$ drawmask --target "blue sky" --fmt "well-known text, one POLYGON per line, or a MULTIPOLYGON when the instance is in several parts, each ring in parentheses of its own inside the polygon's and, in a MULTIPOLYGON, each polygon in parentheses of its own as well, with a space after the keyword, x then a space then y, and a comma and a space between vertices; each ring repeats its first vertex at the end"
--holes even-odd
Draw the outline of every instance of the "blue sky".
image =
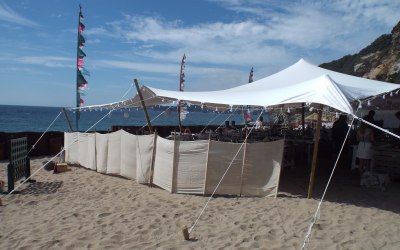
MULTIPOLYGON (((260 79, 287 67, 303 58, 315 64, 331 61, 348 54, 354 54, 383 34, 388 34, 400 19, 400 1, 386 0, 293 1, 285 0, 256 0, 252 1, 236 0, 207 0, 199 1, 177 0, 97 1, 53 0, 0 0, 0 104, 71 107, 75 105, 77 25, 80 2, 83 8, 86 43, 84 50, 86 54, 85 67, 91 74, 87 79, 89 83, 85 104, 92 105, 118 101, 132 84, 134 77, 141 83, 155 88, 178 90, 180 63, 184 52, 187 56, 185 91, 216 90, 237 86, 247 82, 250 69, 254 66, 254 79, 260 79)), ((130 95, 136 94, 131 90, 130 95)))

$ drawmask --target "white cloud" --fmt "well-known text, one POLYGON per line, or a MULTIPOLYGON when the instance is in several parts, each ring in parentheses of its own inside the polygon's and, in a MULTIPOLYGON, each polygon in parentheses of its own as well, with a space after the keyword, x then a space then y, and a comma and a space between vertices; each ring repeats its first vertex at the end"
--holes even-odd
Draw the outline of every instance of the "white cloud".
POLYGON ((32 69, 33 68, 19 67, 4 67, 0 69, 0 71, 7 72, 7 73, 11 72, 15 72, 20 73, 22 72, 34 75, 44 75, 48 76, 52 75, 48 72, 45 72, 32 69))
POLYGON ((14 59, 17 61, 21 63, 36 65, 39 65, 48 67, 69 68, 74 68, 76 67, 74 62, 76 62, 76 59, 69 58, 67 57, 47 56, 27 56, 25 57, 21 57, 14 59))
POLYGON ((183 20, 166 20, 159 16, 138 16, 124 15, 122 19, 107 23, 85 32, 92 37, 88 40, 103 39, 118 39, 122 48, 114 47, 121 51, 114 50, 108 55, 112 58, 92 61, 93 67, 102 68, 122 69, 141 73, 141 79, 149 82, 150 86, 160 86, 173 89, 179 72, 179 63, 184 52, 187 56, 187 90, 214 90, 232 87, 247 81, 250 68, 255 67, 254 79, 258 79, 281 70, 302 57, 316 64, 339 58, 347 54, 356 53, 382 34, 390 31, 397 21, 395 11, 400 9, 400 3, 393 3, 387 0, 379 1, 366 0, 361 2, 349 0, 329 1, 278 1, 212 0, 213 4, 218 4, 235 13, 232 21, 206 22, 188 25, 183 20))
POLYGON ((326 1, 304 1, 298 2, 266 1, 251 1, 237 0, 233 1, 221 0, 213 1, 233 11, 245 14, 241 20, 226 22, 203 23, 189 26, 180 20, 173 20, 167 21, 157 17, 124 15, 124 19, 109 23, 104 27, 93 33, 94 35, 119 37, 125 43, 135 43, 137 50, 136 54, 157 60, 176 61, 185 51, 194 63, 204 63, 234 65, 242 65, 257 64, 264 67, 278 62, 293 62, 297 59, 320 49, 323 49, 331 54, 315 57, 334 59, 350 53, 355 53, 370 43, 381 34, 383 26, 389 31, 395 22, 393 17, 387 19, 385 11, 391 12, 399 8, 400 4, 387 1, 366 1, 361 3, 356 1, 344 0, 336 2, 326 1))
POLYGON ((0 2, 0 20, 3 21, 10 23, 18 24, 19 25, 31 27, 35 27, 40 26, 39 24, 35 22, 24 17, 17 13, 4 3, 0 2))
POLYGON ((93 66, 99 68, 108 68, 125 69, 133 71, 146 72, 157 73, 176 74, 176 69, 178 68, 178 64, 171 64, 149 63, 137 63, 128 61, 106 60, 95 60, 91 62, 93 66))

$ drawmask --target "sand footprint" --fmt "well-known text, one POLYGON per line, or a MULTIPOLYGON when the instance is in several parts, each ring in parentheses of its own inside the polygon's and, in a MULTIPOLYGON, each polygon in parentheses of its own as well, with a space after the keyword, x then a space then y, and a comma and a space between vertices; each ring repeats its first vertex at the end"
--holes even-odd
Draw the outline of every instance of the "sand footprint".
POLYGON ((105 212, 107 213, 102 213, 97 216, 99 218, 103 218, 108 216, 112 214, 110 213, 105 212))

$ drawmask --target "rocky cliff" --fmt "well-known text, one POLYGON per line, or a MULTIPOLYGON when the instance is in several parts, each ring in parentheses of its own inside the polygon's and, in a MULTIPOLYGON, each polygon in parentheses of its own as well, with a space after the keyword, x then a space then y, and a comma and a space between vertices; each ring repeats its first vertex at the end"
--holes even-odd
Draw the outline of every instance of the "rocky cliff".
POLYGON ((344 56, 340 59, 327 63, 321 64, 320 67, 321 67, 335 71, 366 78, 400 84, 400 21, 392 30, 391 34, 386 34, 381 36, 368 46, 360 51, 358 54, 344 56))

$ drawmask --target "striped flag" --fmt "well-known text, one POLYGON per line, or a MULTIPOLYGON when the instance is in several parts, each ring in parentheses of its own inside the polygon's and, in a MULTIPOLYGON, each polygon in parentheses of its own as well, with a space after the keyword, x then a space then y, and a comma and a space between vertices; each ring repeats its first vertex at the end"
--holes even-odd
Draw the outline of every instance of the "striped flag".
MULTIPOLYGON (((180 84, 179 89, 182 93, 184 91, 185 79, 185 70, 186 56, 184 53, 181 64, 180 77, 180 84)), ((187 108, 187 104, 184 100, 180 100, 178 104, 179 106, 179 118, 180 120, 184 120, 185 119, 187 114, 188 114, 187 108)))
POLYGON ((80 97, 85 95, 85 92, 87 88, 88 83, 84 76, 86 76, 90 75, 88 71, 84 68, 84 59, 86 56, 85 51, 84 53, 83 48, 85 45, 86 40, 83 35, 84 29, 85 31, 85 26, 82 22, 84 17, 83 18, 82 8, 80 4, 79 7, 80 9, 79 13, 78 28, 77 61, 77 74, 76 82, 77 90, 77 96, 76 100, 77 100, 76 106, 79 107, 84 105, 84 100, 80 97))
POLYGON ((249 76, 249 83, 253 82, 253 68, 252 66, 249 76))
POLYGON ((246 116, 245 117, 246 123, 252 121, 252 117, 250 113, 250 112, 249 108, 246 112, 246 116))
MULTIPOLYGON (((83 23, 83 18, 82 8, 80 4, 79 7, 78 29, 77 40, 77 50, 76 73, 76 107, 80 107, 84 106, 84 99, 81 97, 86 95, 86 91, 88 83, 85 78, 85 74, 88 77, 89 73, 84 67, 84 59, 86 56, 85 52, 82 50, 85 45, 86 40, 83 34, 85 27, 83 23)), ((78 127, 80 116, 80 112, 78 109, 76 112, 76 130, 79 131, 79 125, 78 127)))

